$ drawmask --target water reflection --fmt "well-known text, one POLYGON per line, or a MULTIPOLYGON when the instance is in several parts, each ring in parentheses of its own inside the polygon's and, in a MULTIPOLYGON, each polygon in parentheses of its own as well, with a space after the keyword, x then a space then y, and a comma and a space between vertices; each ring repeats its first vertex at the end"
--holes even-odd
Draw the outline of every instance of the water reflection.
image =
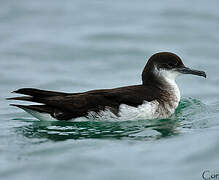
POLYGON ((149 139, 157 139, 177 134, 177 129, 178 123, 170 119, 163 120, 155 120, 153 123, 147 120, 145 120, 134 122, 60 122, 62 121, 47 122, 35 121, 30 124, 26 126, 20 127, 15 130, 19 133, 22 133, 25 137, 32 138, 46 138, 51 140, 56 141, 71 139, 96 138, 113 138, 118 139, 122 138, 149 139))

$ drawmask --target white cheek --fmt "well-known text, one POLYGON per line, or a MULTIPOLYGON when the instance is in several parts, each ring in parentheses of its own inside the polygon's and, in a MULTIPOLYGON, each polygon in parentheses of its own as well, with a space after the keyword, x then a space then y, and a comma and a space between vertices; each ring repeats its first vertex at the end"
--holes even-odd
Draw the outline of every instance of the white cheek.
POLYGON ((176 77, 180 75, 180 73, 176 71, 172 70, 167 70, 163 69, 157 70, 159 69, 155 68, 155 73, 159 76, 165 79, 166 80, 171 81, 175 81, 176 77))

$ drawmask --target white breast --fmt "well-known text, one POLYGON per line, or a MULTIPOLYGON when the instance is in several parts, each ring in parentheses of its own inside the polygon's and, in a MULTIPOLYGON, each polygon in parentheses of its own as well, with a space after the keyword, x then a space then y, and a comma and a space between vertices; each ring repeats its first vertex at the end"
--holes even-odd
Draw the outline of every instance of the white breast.
POLYGON ((157 70, 155 71, 158 76, 160 76, 161 79, 163 79, 164 83, 165 84, 168 91, 171 91, 172 95, 175 96, 176 99, 179 103, 180 99, 181 95, 180 96, 180 91, 177 84, 176 83, 176 77, 180 75, 180 73, 176 71, 170 70, 157 70))
POLYGON ((179 88, 175 81, 176 77, 180 75, 181 74, 176 71, 170 70, 160 70, 158 71, 155 67, 155 72, 163 82, 164 86, 164 90, 166 90, 169 94, 170 95, 168 101, 164 102, 164 103, 159 105, 158 109, 159 117, 163 118, 167 118, 168 117, 175 112, 175 110, 177 107, 179 103, 181 97, 179 88))

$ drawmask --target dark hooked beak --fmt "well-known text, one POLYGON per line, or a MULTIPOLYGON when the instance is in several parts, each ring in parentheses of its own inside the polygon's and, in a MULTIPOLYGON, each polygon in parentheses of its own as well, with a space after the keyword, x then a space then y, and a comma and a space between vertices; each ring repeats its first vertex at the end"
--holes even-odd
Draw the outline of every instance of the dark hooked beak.
POLYGON ((199 76, 202 76, 206 78, 207 77, 205 72, 203 71, 202 71, 191 69, 187 67, 182 67, 184 68, 177 68, 177 71, 183 74, 191 74, 199 76))

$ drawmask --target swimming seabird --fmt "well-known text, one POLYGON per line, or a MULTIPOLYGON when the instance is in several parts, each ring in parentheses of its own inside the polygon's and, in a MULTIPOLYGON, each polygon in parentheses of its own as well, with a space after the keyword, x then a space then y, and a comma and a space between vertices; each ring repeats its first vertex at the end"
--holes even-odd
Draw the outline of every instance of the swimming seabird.
POLYGON ((91 113, 98 115, 105 111, 109 111, 117 117, 121 116, 129 110, 134 110, 136 114, 141 113, 145 115, 144 117, 152 119, 155 118, 166 118, 172 115, 179 104, 180 98, 180 91, 175 81, 176 77, 182 74, 191 74, 206 77, 206 73, 203 71, 194 70, 184 66, 183 62, 176 54, 169 52, 160 52, 151 56, 143 70, 142 75, 142 84, 109 89, 93 90, 85 92, 73 93, 67 93, 28 88, 24 88, 14 91, 14 93, 22 94, 27 96, 9 98, 9 100, 19 100, 40 103, 40 105, 26 105, 10 104, 22 109, 41 120, 43 119, 42 117, 52 118, 58 120, 69 120, 81 117, 86 117, 91 113))

